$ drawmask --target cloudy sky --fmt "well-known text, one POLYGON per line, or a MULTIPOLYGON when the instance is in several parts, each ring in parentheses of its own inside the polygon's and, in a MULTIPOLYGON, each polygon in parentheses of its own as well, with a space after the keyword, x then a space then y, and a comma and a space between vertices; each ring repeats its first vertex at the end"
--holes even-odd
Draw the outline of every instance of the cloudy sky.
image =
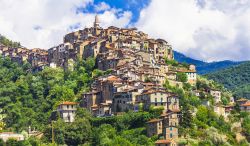
POLYGON ((87 27, 92 26, 95 14, 98 14, 101 21, 101 26, 106 27, 111 25, 121 27, 135 27, 147 33, 152 37, 165 39, 172 45, 174 49, 187 55, 193 58, 207 61, 228 60, 250 60, 250 0, 106 0, 102 1, 98 0, 0 0, 0 34, 4 35, 13 40, 18 41, 24 46, 31 48, 37 47, 47 49, 63 42, 63 37, 66 33, 87 27))

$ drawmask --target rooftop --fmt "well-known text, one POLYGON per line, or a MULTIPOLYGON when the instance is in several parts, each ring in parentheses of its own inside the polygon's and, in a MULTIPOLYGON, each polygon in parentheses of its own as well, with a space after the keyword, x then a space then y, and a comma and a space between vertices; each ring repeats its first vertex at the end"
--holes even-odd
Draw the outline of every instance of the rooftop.
POLYGON ((241 98, 237 100, 238 102, 243 101, 247 101, 249 99, 243 98, 241 98))
POLYGON ((157 144, 170 144, 172 141, 169 139, 164 140, 166 139, 162 140, 158 140, 154 143, 157 144))
POLYGON ((245 102, 247 103, 240 105, 243 106, 250 106, 250 101, 245 102))
POLYGON ((77 105, 79 103, 75 102, 72 102, 66 101, 59 104, 62 105, 77 105))
POLYGON ((148 123, 153 123, 158 122, 163 120, 161 119, 152 119, 147 122, 148 123))

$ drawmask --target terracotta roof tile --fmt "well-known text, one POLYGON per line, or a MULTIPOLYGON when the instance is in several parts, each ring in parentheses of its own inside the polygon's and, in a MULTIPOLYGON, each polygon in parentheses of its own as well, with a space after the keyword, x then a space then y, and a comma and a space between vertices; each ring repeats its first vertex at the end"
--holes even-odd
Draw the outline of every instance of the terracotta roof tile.
POLYGON ((158 140, 154 143, 157 144, 170 144, 171 142, 171 140, 169 139, 165 140, 158 140))
POLYGON ((243 106, 250 106, 250 101, 245 102, 247 103, 240 105, 243 106))
POLYGON ((75 105, 79 103, 75 102, 72 102, 66 101, 59 104, 62 105, 75 105))

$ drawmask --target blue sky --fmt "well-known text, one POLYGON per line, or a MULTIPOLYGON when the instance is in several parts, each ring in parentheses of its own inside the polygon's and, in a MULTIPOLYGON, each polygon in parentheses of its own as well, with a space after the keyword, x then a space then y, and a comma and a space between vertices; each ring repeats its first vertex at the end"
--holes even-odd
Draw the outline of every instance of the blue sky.
POLYGON ((63 42, 63 36, 70 32, 92 26, 96 14, 98 14, 101 22, 101 26, 105 28, 111 25, 119 27, 136 27, 140 30, 148 33, 151 38, 161 38, 166 40, 172 45, 173 49, 193 58, 207 61, 230 60, 250 60, 250 0, 214 0, 21 0, 0 0, 0 34, 4 35, 13 40, 21 42, 22 45, 31 48, 41 48, 48 49, 63 42))
MULTIPOLYGON (((86 9, 83 9, 83 11, 88 12, 95 12, 95 10, 94 6, 99 4, 103 2, 108 4, 111 8, 121 9, 123 11, 131 11, 133 15, 132 14, 131 23, 135 23, 138 20, 139 16, 141 10, 147 6, 150 2, 150 0, 95 0, 93 3, 93 5, 88 5, 86 9)), ((103 11, 99 12, 97 13, 102 13, 103 11)))

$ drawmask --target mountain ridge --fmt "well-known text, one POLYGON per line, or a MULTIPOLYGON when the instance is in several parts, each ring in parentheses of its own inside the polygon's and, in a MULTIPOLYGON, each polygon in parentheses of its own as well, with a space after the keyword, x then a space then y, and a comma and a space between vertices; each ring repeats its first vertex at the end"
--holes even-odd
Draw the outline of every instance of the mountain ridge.
POLYGON ((233 66, 238 65, 245 62, 247 61, 235 61, 227 60, 211 62, 207 62, 191 58, 192 57, 188 57, 181 53, 177 51, 174 51, 174 57, 178 62, 192 64, 196 65, 197 73, 201 74, 205 74, 213 72, 227 68, 233 66))

